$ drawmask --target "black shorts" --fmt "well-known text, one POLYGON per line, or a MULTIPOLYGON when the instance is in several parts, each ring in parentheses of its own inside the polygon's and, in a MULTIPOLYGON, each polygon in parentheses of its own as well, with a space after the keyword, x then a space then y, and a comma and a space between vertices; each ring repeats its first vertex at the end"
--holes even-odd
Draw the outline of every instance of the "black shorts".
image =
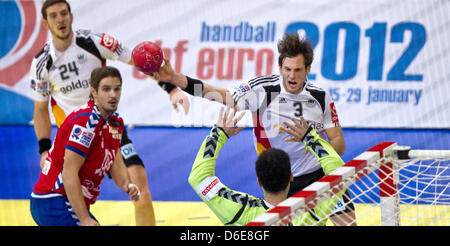
POLYGON ((139 156, 131 140, 129 139, 126 128, 125 127, 122 133, 121 145, 120 149, 126 166, 129 167, 132 165, 139 165, 144 166, 142 159, 139 156))
MULTIPOLYGON (((302 190, 311 184, 315 182, 321 178, 325 176, 325 175, 322 168, 319 169, 319 170, 303 175, 295 177, 294 176, 294 180, 290 183, 290 188, 288 193, 288 197, 292 196, 293 195, 302 190)), ((353 211, 355 210, 354 205, 349 199, 350 198, 350 194, 347 188, 342 198, 344 204, 346 204, 345 208, 339 209, 335 214, 347 213, 348 212, 353 211)))

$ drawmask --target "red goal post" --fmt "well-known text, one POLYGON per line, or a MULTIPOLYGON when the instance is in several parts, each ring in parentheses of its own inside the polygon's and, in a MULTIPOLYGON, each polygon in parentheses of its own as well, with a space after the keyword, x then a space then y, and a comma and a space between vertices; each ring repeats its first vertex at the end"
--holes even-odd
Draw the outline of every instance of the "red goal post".
MULTIPOLYGON (((400 215, 405 212, 400 213, 400 203, 399 180, 399 169, 402 165, 402 160, 416 159, 420 160, 435 159, 440 163, 441 159, 446 160, 450 160, 450 151, 446 150, 412 150, 406 146, 399 146, 394 142, 382 142, 371 148, 324 177, 279 204, 274 208, 259 216, 246 225, 251 226, 287 225, 294 219, 300 216, 335 194, 346 189, 351 185, 372 173, 377 173, 377 181, 371 182, 362 189, 363 194, 367 188, 371 193, 376 187, 378 203, 380 213, 376 215, 381 218, 379 225, 393 226, 400 225, 400 215)), ((439 194, 444 200, 445 215, 447 213, 450 202, 447 202, 449 198, 450 188, 447 184, 444 188, 443 194, 439 194)), ((444 181, 448 179, 448 161, 444 163, 444 173, 443 177, 444 181)))

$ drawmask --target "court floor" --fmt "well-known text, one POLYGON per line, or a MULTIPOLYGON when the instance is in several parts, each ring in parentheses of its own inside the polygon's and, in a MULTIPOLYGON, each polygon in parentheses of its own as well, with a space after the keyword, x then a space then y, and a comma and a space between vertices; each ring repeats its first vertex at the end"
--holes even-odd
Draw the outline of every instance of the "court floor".
MULTIPOLYGON (((156 202, 153 203, 155 212, 157 226, 221 226, 220 222, 204 203, 200 202, 156 202)), ((91 207, 91 212, 97 218, 101 225, 112 226, 135 226, 134 205, 129 201, 99 201, 91 207)), ((36 225, 31 216, 29 208, 29 200, 0 200, 0 226, 34 226, 36 225)))
MULTIPOLYGON (((217 218, 211 210, 202 202, 176 202, 154 201, 154 207, 157 226, 223 226, 217 218)), ((99 201, 91 207, 91 211, 99 221, 101 225, 108 226, 135 226, 134 207, 130 201, 99 201)), ((450 225, 450 211, 449 206, 437 206, 418 205, 407 208, 401 205, 402 215, 401 224, 412 226, 446 226, 450 225), (418 215, 425 217, 420 224, 416 223, 416 219, 418 215)), ((36 226, 29 211, 29 200, 0 200, 0 226, 36 226)), ((380 208, 376 206, 364 204, 355 204, 357 220, 358 226, 378 226, 381 222, 380 208)), ((327 225, 332 226, 331 222, 328 221, 327 225)))

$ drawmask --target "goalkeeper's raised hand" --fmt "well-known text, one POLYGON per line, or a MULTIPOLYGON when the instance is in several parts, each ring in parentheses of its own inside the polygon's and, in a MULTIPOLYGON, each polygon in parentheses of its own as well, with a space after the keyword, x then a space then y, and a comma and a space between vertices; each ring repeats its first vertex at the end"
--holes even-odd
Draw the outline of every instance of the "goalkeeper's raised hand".
POLYGON ((245 114, 245 112, 241 112, 236 118, 234 118, 237 111, 229 106, 228 105, 224 114, 223 112, 223 108, 220 109, 219 116, 218 120, 216 125, 221 128, 226 134, 229 137, 233 136, 240 132, 244 127, 242 127, 236 128, 237 123, 242 119, 245 114))

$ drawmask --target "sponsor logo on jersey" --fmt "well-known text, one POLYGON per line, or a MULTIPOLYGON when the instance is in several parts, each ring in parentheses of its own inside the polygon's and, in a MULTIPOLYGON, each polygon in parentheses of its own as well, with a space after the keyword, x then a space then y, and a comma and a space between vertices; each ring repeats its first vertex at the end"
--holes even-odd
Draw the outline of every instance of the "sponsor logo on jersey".
POLYGON ((112 138, 117 139, 119 139, 120 141, 121 137, 121 133, 120 135, 118 128, 116 127, 110 126, 108 127, 109 132, 112 136, 112 138))
POLYGON ((122 153, 123 157, 126 159, 130 158, 132 156, 137 155, 137 153, 135 149, 133 144, 131 143, 125 145, 120 148, 122 153))
MULTIPOLYGON (((334 213, 342 211, 345 211, 346 207, 347 206, 344 206, 345 203, 342 197, 340 197, 339 200, 333 210, 333 214, 334 213)), ((337 195, 333 196, 333 197, 337 197, 335 196, 337 195)))
POLYGON ((314 129, 319 130, 319 131, 323 130, 324 126, 324 124, 319 122, 309 121, 307 121, 308 125, 314 129))
POLYGON ((82 181, 81 182, 81 187, 83 196, 88 199, 91 199, 95 196, 89 191, 94 187, 94 183, 90 180, 84 180, 82 181))
POLYGON ((207 177, 197 186, 196 191, 204 197, 208 201, 216 195, 219 190, 224 187, 224 186, 217 177, 213 176, 208 176, 210 177, 207 177))
POLYGON ((105 154, 101 167, 95 170, 95 174, 99 175, 101 177, 105 176, 108 171, 110 170, 111 166, 113 163, 115 158, 115 154, 116 154, 114 150, 113 149, 111 153, 108 149, 105 149, 105 154))
POLYGON ((78 89, 84 89, 89 88, 90 84, 89 81, 85 80, 79 80, 76 82, 72 82, 66 86, 60 88, 59 91, 60 91, 65 94, 69 93, 70 92, 74 91, 78 89))
POLYGON ((95 135, 93 132, 89 132, 86 128, 83 127, 75 124, 70 135, 69 141, 79 144, 87 148, 89 148, 90 145, 95 135))
POLYGON ((32 79, 30 85, 31 89, 36 92, 40 94, 48 95, 50 92, 50 83, 47 81, 36 81, 32 79))
POLYGON ((105 47, 111 51, 115 53, 118 47, 118 41, 111 36, 106 34, 102 34, 101 45, 105 47))
POLYGON ((207 192, 208 194, 214 186, 219 183, 219 180, 218 179, 214 179, 202 192, 202 195, 205 196, 206 196, 207 192))
POLYGON ((236 92, 240 95, 242 95, 249 91, 250 90, 249 86, 245 83, 244 83, 240 84, 241 85, 235 87, 236 92))
POLYGON ((331 104, 330 102, 331 116, 332 123, 336 123, 339 122, 339 121, 336 109, 333 101, 331 104))
POLYGON ((310 107, 314 107, 315 103, 315 100, 311 99, 310 99, 306 102, 306 106, 310 107))
POLYGON ((87 60, 86 56, 82 53, 80 54, 78 54, 77 57, 77 63, 80 64, 84 64, 87 60))

